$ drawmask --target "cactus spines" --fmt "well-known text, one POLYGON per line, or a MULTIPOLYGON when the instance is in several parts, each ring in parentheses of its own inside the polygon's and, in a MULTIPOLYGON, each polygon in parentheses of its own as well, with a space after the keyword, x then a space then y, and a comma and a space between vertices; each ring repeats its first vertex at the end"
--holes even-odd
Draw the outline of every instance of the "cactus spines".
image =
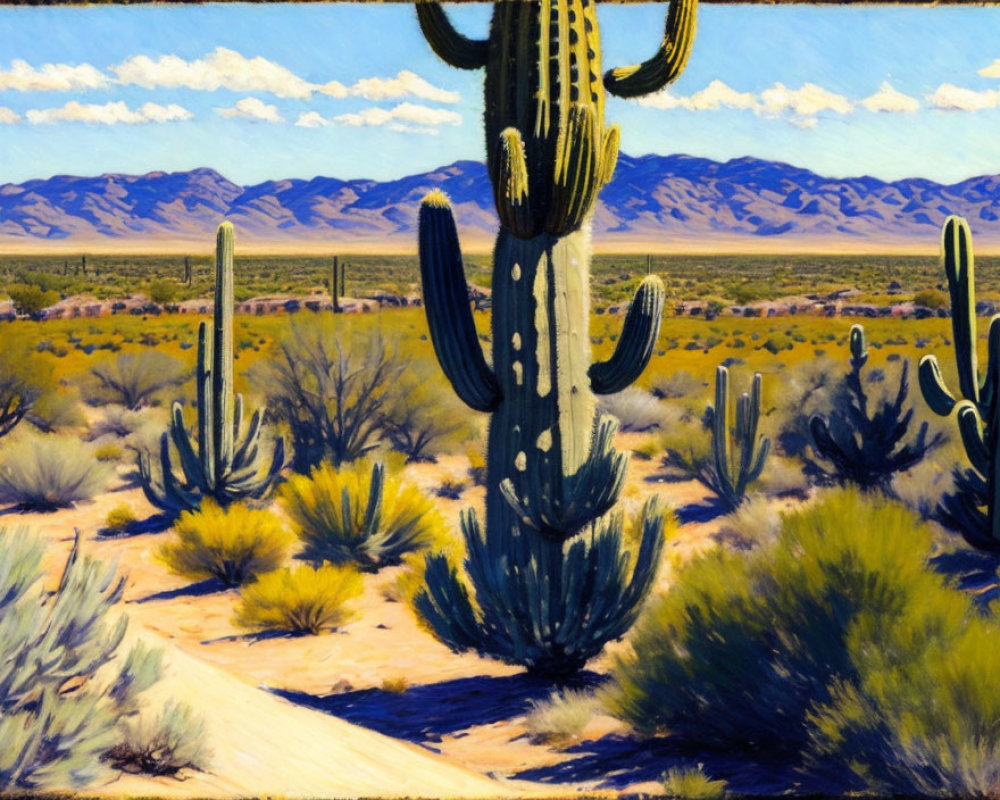
POLYGON ((719 499, 720 504, 730 510, 737 508, 744 500, 748 485, 760 477, 770 448, 770 440, 758 434, 761 403, 762 376, 758 372, 754 375, 750 392, 741 394, 736 403, 734 415, 730 397, 728 368, 719 365, 716 372, 715 405, 709 408, 714 464, 711 487, 719 499))
POLYGON ((664 37, 654 56, 641 64, 611 69, 604 75, 604 86, 609 93, 619 97, 628 98, 649 94, 658 91, 675 79, 684 70, 691 51, 696 30, 697 0, 672 0, 666 21, 664 37))
POLYGON ((988 362, 985 376, 980 380, 977 351, 977 329, 975 311, 974 259, 970 229, 966 220, 953 215, 944 222, 941 243, 941 262, 947 276, 951 301, 953 339, 961 400, 957 400, 945 384, 935 356, 925 356, 920 360, 918 372, 922 394, 933 412, 948 417, 954 410, 962 440, 973 469, 964 471, 955 470, 957 492, 945 496, 938 510, 943 521, 961 533, 972 546, 991 551, 1000 551, 1000 406, 1000 314, 991 318, 988 336, 988 362))
POLYGON ((259 447, 263 409, 255 410, 243 436, 243 399, 233 391, 233 270, 234 232, 231 223, 225 221, 217 231, 215 303, 211 340, 204 320, 199 327, 196 375, 197 411, 196 452, 183 418, 183 409, 179 403, 173 404, 170 431, 161 437, 159 479, 152 473, 148 452, 139 457, 139 467, 144 493, 154 505, 172 514, 199 507, 203 498, 210 497, 223 506, 245 498, 260 498, 270 490, 284 464, 284 441, 279 437, 275 442, 270 465, 265 470, 259 447), (177 450, 184 480, 176 478, 170 456, 170 440, 177 450))
MULTIPOLYGON (((501 226, 494 251, 492 285, 492 359, 487 363, 474 326, 455 223, 446 196, 435 190, 424 199, 420 212, 420 263, 428 325, 440 364, 461 398, 473 408, 492 412, 488 444, 485 534, 469 516, 463 522, 471 557, 467 565, 482 613, 458 623, 469 594, 446 564, 428 570, 428 578, 451 583, 425 604, 425 618, 446 642, 551 672, 580 667, 578 656, 568 656, 567 630, 587 627, 581 620, 607 597, 630 597, 616 612, 629 618, 628 602, 642 602, 624 590, 624 574, 598 570, 561 630, 531 616, 543 609, 530 603, 533 594, 544 592, 555 608, 583 585, 560 577, 573 559, 620 558, 613 535, 586 544, 580 535, 616 504, 628 460, 611 446, 616 424, 597 413, 595 392, 619 392, 646 367, 658 334, 664 299, 662 282, 650 275, 638 290, 616 350, 608 361, 592 366, 589 335, 590 222, 599 190, 610 180, 617 160, 620 136, 617 126, 605 126, 600 44, 595 0, 531 0, 495 3, 487 42, 474 42, 458 35, 435 2, 417 2, 418 19, 432 48, 447 61, 468 69, 485 65, 485 131, 488 169, 501 226), (524 625, 508 635, 531 641, 499 641, 489 630, 494 614, 517 616, 524 625), (498 557, 488 571, 473 563, 486 551, 498 557), (505 589, 520 594, 515 602, 501 597, 505 589), (452 612, 462 633, 447 621, 452 612), (493 569, 520 575, 506 579, 493 569)), ((678 0, 670 18, 684 30, 672 33, 670 57, 675 75, 683 63, 693 30, 694 1, 678 0)), ((599 646, 618 628, 599 626, 588 646, 599 646)), ((651 67, 642 67, 640 79, 652 86, 651 67)))

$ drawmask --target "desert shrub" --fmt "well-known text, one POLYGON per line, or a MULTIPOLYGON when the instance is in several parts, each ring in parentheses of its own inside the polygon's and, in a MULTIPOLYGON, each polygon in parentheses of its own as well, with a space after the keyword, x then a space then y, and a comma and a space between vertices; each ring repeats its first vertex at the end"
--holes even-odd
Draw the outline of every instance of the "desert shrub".
POLYGON ((950 303, 948 296, 942 291, 935 289, 927 289, 918 291, 914 294, 913 301, 914 305, 933 309, 948 308, 950 303))
POLYGON ((616 712, 642 732, 668 731, 688 745, 728 749, 757 748, 795 758, 811 737, 810 713, 832 702, 842 687, 857 686, 865 668, 863 653, 893 641, 897 662, 918 657, 927 642, 944 631, 939 610, 948 607, 948 625, 959 625, 963 614, 954 612, 956 593, 944 587, 941 578, 925 568, 933 534, 902 506, 865 498, 855 491, 838 491, 807 509, 785 516, 775 543, 742 553, 716 550, 690 563, 672 589, 653 606, 633 639, 633 653, 619 658, 614 671, 619 688, 610 702, 616 712))
POLYGON ((758 490, 772 497, 796 497, 802 499, 807 498, 811 485, 809 479, 804 471, 802 463, 799 459, 784 458, 771 453, 764 470, 757 484, 758 490))
POLYGON ((277 343, 269 359, 252 371, 252 379, 267 395, 268 407, 289 426, 294 450, 292 468, 297 473, 306 474, 325 460, 336 466, 358 459, 378 446, 384 433, 384 416, 390 400, 388 394, 406 367, 394 348, 379 334, 364 337, 348 335, 341 327, 314 320, 310 325, 295 323, 285 337, 277 343))
POLYGON ((112 533, 119 533, 125 531, 132 525, 138 521, 138 519, 132 507, 126 504, 119 504, 109 511, 105 519, 105 530, 112 533))
POLYGON ((299 557, 312 563, 355 564, 364 570, 376 570, 384 566, 400 563, 404 555, 440 541, 443 537, 443 520, 435 510, 433 502, 415 487, 404 484, 396 475, 387 475, 383 465, 362 460, 339 468, 325 463, 313 470, 309 476, 293 476, 279 490, 282 503, 303 545, 299 557))
POLYGON ((435 362, 416 361, 411 363, 396 382, 387 397, 385 408, 381 416, 381 425, 393 448, 406 456, 408 462, 434 461, 437 453, 470 433, 470 416, 466 406, 459 401, 450 387, 443 386, 439 378, 440 371, 435 362))
POLYGON ((771 333, 767 338, 762 346, 766 350, 775 356, 782 351, 793 349, 794 343, 791 338, 784 334, 780 333, 771 333))
POLYGON ((256 581, 242 588, 235 621, 239 627, 256 631, 286 631, 294 633, 319 634, 323 628, 336 628, 354 615, 344 607, 346 603, 360 595, 363 589, 361 575, 353 567, 326 565, 316 568, 304 565, 293 569, 285 568, 261 575, 256 581))
POLYGON ((924 420, 914 434, 908 436, 915 409, 906 405, 909 388, 908 375, 909 363, 904 361, 894 397, 869 392, 862 377, 862 370, 869 358, 862 325, 853 325, 850 338, 851 369, 842 379, 834 396, 833 408, 828 415, 815 415, 810 421, 813 449, 818 459, 806 458, 806 473, 823 483, 851 483, 866 491, 890 492, 893 475, 910 469, 942 443, 944 436, 939 432, 928 438, 929 423, 924 420))
POLYGON ((185 703, 169 700, 156 717, 141 716, 138 720, 131 720, 124 723, 120 741, 104 754, 103 759, 122 772, 155 776, 173 776, 186 769, 203 770, 209 765, 209 755, 205 742, 205 720, 185 703))
POLYGON ((841 369, 831 358, 819 358, 805 361, 790 368, 783 375, 783 386, 776 403, 777 433, 775 440, 778 448, 785 456, 798 457, 805 453, 811 442, 809 423, 812 416, 830 413, 834 405, 834 398, 841 376, 841 369))
POLYGON ((163 279, 159 279, 152 282, 148 288, 148 295, 151 301, 158 305, 165 305, 173 302, 177 298, 179 287, 175 280, 163 279))
POLYGON ((92 383, 86 387, 88 400, 93 403, 112 403, 121 405, 130 410, 136 410, 149 404, 160 391, 184 383, 190 375, 190 370, 179 361, 157 350, 144 350, 137 352, 120 354, 96 365, 91 369, 92 383))
POLYGON ((781 514, 767 498, 761 495, 749 497, 747 502, 724 517, 716 538, 739 549, 750 549, 770 546, 776 541, 782 526, 781 514))
POLYGON ((404 694, 409 687, 409 682, 406 677, 402 676, 384 678, 381 684, 381 691, 393 694, 400 695, 404 694))
POLYGON ((67 392, 58 390, 53 387, 48 391, 44 392, 34 404, 26 418, 29 423, 39 431, 49 433, 62 429, 82 426, 86 421, 80 410, 77 393, 71 391, 67 392))
POLYGON ((253 509, 241 504, 233 504, 224 509, 206 498, 199 511, 182 512, 174 526, 176 537, 174 541, 164 544, 158 552, 159 558, 175 573, 194 580, 216 578, 228 586, 238 586, 258 575, 278 568, 285 559, 289 547, 294 538, 277 516, 266 510, 253 509))
POLYGON ((143 418, 139 413, 118 405, 111 405, 103 409, 103 415, 91 425, 88 438, 96 440, 106 436, 112 436, 120 439, 129 437, 141 427, 143 418))
POLYGON ((127 618, 111 616, 125 583, 116 579, 114 568, 108 568, 88 556, 81 557, 77 537, 54 591, 46 591, 42 579, 43 546, 25 530, 12 533, 0 528, 0 663, 4 664, 0 684, 0 790, 7 792, 80 788, 101 775, 101 756, 116 743, 122 719, 137 712, 139 695, 160 677, 159 655, 140 644, 130 650, 120 669, 109 673, 126 630, 127 618))
POLYGON ((122 447, 114 443, 107 442, 97 446, 94 452, 95 458, 101 462, 116 462, 120 460, 124 454, 122 447))
POLYGON ((704 384, 690 373, 684 370, 679 370, 659 376, 653 383, 651 391, 654 397, 667 400, 683 398, 702 391, 704 384))
POLYGON ((597 403, 600 411, 610 414, 619 420, 621 431, 646 432, 660 427, 663 414, 662 407, 658 399, 650 393, 636 387, 629 387, 621 392, 600 396, 597 403))
POLYGON ((559 742, 573 739, 579 736, 589 722, 601 710, 601 703, 592 691, 565 688, 555 690, 544 700, 539 701, 535 700, 530 701, 530 710, 526 716, 525 725, 533 741, 540 742, 559 742))
POLYGON ((466 482, 459 477, 454 475, 448 475, 443 478, 434 493, 438 497, 455 500, 459 499, 468 486, 466 482))
POLYGON ((30 359, 30 346, 27 342, 5 332, 4 343, 0 350, 0 438, 7 435, 30 413, 47 388, 47 382, 39 376, 39 371, 30 359))
POLYGON ((51 290, 45 290, 35 284, 15 284, 6 286, 5 290, 10 297, 18 314, 25 315, 36 319, 43 310, 57 303, 60 299, 59 293, 51 290))
POLYGON ((725 796, 727 783, 723 780, 714 780, 704 773, 702 765, 695 768, 671 768, 662 778, 663 789, 666 797, 681 800, 720 800, 725 796))
POLYGON ((61 438, 50 435, 33 435, 7 445, 0 455, 0 502, 14 504, 25 510, 49 511, 70 506, 77 502, 88 500, 103 490, 110 473, 110 468, 94 459, 93 448, 72 437, 61 438))
POLYGON ((852 647, 861 675, 859 682, 836 686, 829 701, 810 714, 814 730, 807 758, 807 768, 823 773, 854 774, 859 788, 887 795, 965 797, 996 797, 1000 787, 1000 693, 996 689, 995 675, 1000 666, 1000 630, 995 619, 978 619, 966 599, 954 593, 951 605, 926 603, 909 624, 897 626, 873 648, 852 647), (912 640, 926 641, 926 648, 916 657, 912 640), (928 618, 936 619, 937 629, 928 637, 928 618))

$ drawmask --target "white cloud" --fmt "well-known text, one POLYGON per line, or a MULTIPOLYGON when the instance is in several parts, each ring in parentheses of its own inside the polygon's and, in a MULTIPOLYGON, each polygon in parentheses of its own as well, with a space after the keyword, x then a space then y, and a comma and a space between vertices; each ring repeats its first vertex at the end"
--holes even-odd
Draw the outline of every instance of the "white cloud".
POLYGON ((295 123, 295 127, 310 128, 316 128, 328 126, 330 122, 316 111, 302 112, 295 123))
POLYGON ((979 70, 978 74, 987 78, 1000 78, 1000 58, 994 60, 991 64, 979 70))
POLYGON ((814 116, 804 117, 793 117, 788 118, 788 122, 794 126, 804 130, 816 128, 818 124, 818 118, 814 116))
POLYGON ((69 91, 107 88, 111 82, 108 76, 90 64, 72 65, 61 63, 47 63, 36 69, 23 60, 13 60, 9 70, 0 70, 0 90, 29 91, 69 91))
POLYGON ((22 119, 21 115, 9 108, 0 106, 0 125, 11 125, 19 123, 22 119))
POLYGON ((407 96, 411 96, 432 101, 446 103, 457 103, 460 98, 459 93, 438 88, 410 70, 404 70, 399 72, 395 78, 366 78, 358 81, 350 88, 350 94, 363 97, 370 100, 398 99, 407 96))
POLYGON ((408 102, 399 104, 390 110, 374 107, 368 108, 356 113, 345 113, 332 118, 335 124, 354 127, 367 126, 376 127, 389 125, 395 130, 401 130, 400 123, 409 132, 428 133, 426 129, 445 124, 452 125, 461 125, 461 116, 456 112, 450 110, 433 108, 408 102), (406 123, 412 124, 415 129, 406 123))
POLYGON ((683 108, 690 111, 716 110, 723 108, 750 110, 758 108, 758 101, 753 93, 736 91, 717 78, 701 90, 687 97, 678 97, 665 90, 639 99, 638 103, 643 106, 667 110, 675 108, 683 108))
POLYGON ((793 90, 778 82, 771 87, 763 91, 760 96, 762 112, 766 114, 778 114, 787 110, 799 116, 810 116, 825 111, 833 111, 840 114, 850 113, 853 109, 853 104, 847 98, 829 91, 813 83, 805 83, 799 90, 793 90))
POLYGON ((1000 106, 1000 90, 989 90, 977 91, 947 83, 940 85, 933 93, 927 96, 928 102, 937 109, 949 111, 978 111, 993 108, 1000 106))
POLYGON ((135 110, 129 109, 124 102, 110 102, 102 105, 92 104, 82 104, 76 101, 70 101, 60 108, 27 110, 26 116, 29 123, 33 125, 50 124, 60 122, 83 122, 110 125, 156 123, 190 120, 194 116, 190 111, 176 104, 164 105, 153 103, 147 103, 135 110))
POLYGON ((228 119, 248 119, 254 121, 260 121, 272 123, 279 123, 285 121, 275 105, 265 103, 255 97, 247 97, 238 101, 234 106, 226 108, 216 108, 215 111, 221 116, 228 119))
POLYGON ((859 101, 861 105, 869 111, 875 113, 906 113, 918 111, 921 106, 919 100, 898 91, 887 82, 883 82, 875 93, 859 101))
POLYGON ((213 91, 220 88, 239 92, 262 91, 284 98, 309 99, 315 91, 337 97, 347 96, 346 87, 335 81, 322 85, 307 82, 286 68, 262 57, 247 58, 238 52, 224 47, 219 47, 199 60, 187 61, 175 55, 163 56, 155 60, 145 55, 134 56, 119 64, 109 68, 121 84, 134 85, 144 88, 184 88, 202 91, 213 91))

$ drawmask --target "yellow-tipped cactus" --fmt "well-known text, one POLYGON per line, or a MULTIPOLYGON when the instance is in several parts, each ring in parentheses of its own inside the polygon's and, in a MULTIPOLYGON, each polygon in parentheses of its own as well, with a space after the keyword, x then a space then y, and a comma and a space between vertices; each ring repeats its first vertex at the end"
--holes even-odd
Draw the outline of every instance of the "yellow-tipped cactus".
MULTIPOLYGON (((491 362, 483 355, 469 305, 459 240, 447 198, 436 190, 423 199, 419 227, 421 272, 430 334, 441 365, 461 398, 474 409, 492 412, 487 461, 486 545, 478 541, 479 523, 468 517, 464 525, 470 552, 511 552, 508 570, 546 563, 552 603, 575 588, 564 584, 565 544, 596 524, 616 503, 624 478, 628 457, 613 450, 616 422, 597 413, 595 394, 621 391, 647 366, 657 339, 666 291, 658 276, 647 276, 638 290, 614 354, 606 362, 592 364, 589 334, 590 222, 599 191, 612 177, 618 153, 619 130, 604 121, 605 89, 630 97, 659 89, 681 72, 693 40, 696 0, 675 0, 668 16, 668 34, 656 57, 625 75, 618 69, 603 76, 595 0, 527 0, 495 3, 488 40, 475 41, 458 34, 436 2, 417 2, 421 28, 435 52, 454 66, 467 69, 485 67, 485 127, 488 168, 501 227, 494 252, 491 362)), ((569 614, 556 602, 550 624, 509 608, 508 587, 497 574, 473 568, 477 600, 486 620, 500 607, 515 626, 519 613, 525 629, 477 639, 467 631, 457 639, 453 619, 473 613, 461 605, 468 595, 455 573, 440 565, 427 574, 450 587, 434 587, 436 601, 424 594, 421 612, 443 639, 458 648, 473 647, 542 672, 579 669, 581 653, 592 654, 621 631, 588 611, 590 602, 611 603, 614 617, 626 619, 655 574, 646 563, 628 574, 620 570, 619 532, 594 538, 593 548, 608 548, 589 590, 575 599, 578 606, 569 614), (577 626, 575 647, 560 643, 567 626, 577 626)), ((643 535, 656 538, 662 535, 662 514, 650 505, 643 535)))

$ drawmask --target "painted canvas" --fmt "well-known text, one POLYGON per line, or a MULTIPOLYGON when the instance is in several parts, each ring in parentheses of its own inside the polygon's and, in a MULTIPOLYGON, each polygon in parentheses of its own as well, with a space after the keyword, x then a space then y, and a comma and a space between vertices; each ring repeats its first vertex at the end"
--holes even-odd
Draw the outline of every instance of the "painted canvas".
POLYGON ((0 792, 105 797, 472 798, 1000 795, 1000 590, 1000 150, 1000 9, 987 7, 617 4, 583 0, 510 0, 496 3, 0 6, 0 792))

